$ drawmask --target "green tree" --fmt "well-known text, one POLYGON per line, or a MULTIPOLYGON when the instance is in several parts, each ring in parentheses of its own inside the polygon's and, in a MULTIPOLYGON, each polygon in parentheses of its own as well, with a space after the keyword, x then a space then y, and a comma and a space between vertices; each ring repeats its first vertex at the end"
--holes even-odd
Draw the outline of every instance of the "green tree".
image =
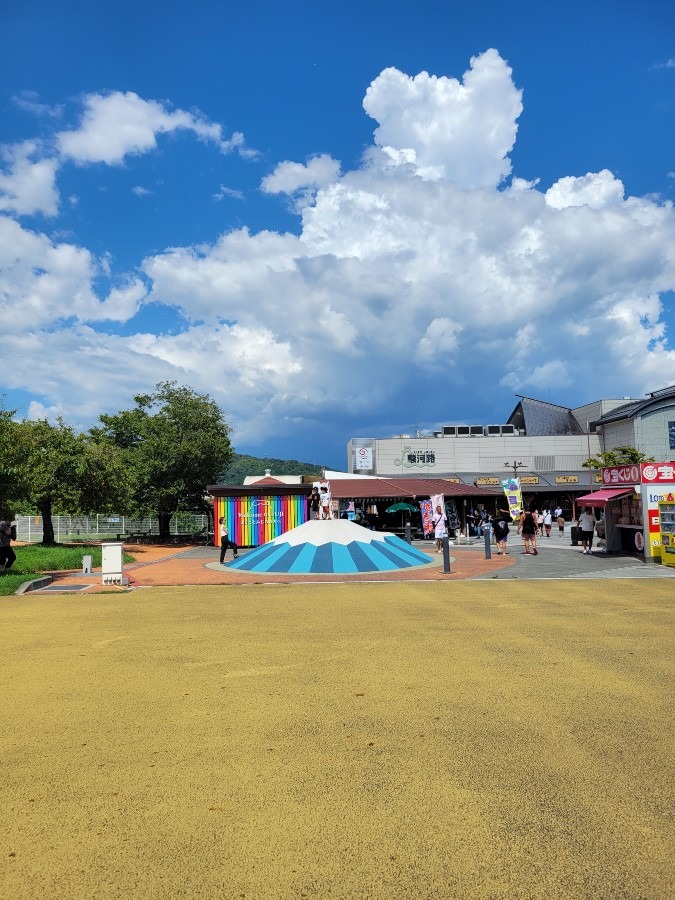
POLYGON ((169 538, 171 517, 178 511, 188 511, 204 508, 204 496, 206 485, 216 482, 219 472, 230 462, 232 451, 229 436, 230 430, 218 405, 210 398, 173 382, 162 382, 157 385, 154 393, 134 396, 135 408, 100 417, 101 426, 90 430, 96 441, 117 447, 122 453, 129 472, 134 507, 138 512, 156 514, 159 520, 160 536, 169 538))
POLYGON ((648 457, 641 451, 633 447, 627 446, 619 446, 608 451, 604 451, 594 456, 587 459, 582 465, 584 468, 597 469, 604 467, 626 465, 653 461, 653 457, 648 457))
POLYGON ((15 506, 20 494, 19 482, 20 476, 20 455, 17 451, 16 442, 16 423, 12 420, 16 410, 7 409, 0 400, 0 516, 11 515, 14 511, 15 506))
POLYGON ((20 462, 15 483, 16 499, 30 502, 43 518, 43 545, 53 545, 55 541, 52 515, 63 513, 123 510, 128 502, 128 482, 121 454, 96 442, 91 436, 79 433, 59 418, 55 425, 43 420, 26 420, 13 424, 14 451, 20 462))

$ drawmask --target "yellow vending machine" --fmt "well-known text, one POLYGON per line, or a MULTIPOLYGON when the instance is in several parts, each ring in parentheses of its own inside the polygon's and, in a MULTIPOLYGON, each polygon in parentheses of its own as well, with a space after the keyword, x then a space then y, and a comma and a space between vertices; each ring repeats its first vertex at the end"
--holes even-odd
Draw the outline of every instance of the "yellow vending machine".
POLYGON ((661 538, 661 561, 663 565, 675 567, 675 497, 658 503, 661 538))

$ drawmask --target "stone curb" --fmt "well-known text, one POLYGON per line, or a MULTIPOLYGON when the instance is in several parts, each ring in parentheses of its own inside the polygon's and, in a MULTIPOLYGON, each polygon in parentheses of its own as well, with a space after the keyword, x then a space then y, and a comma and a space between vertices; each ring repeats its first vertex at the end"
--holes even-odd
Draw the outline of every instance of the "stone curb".
POLYGON ((33 580, 25 582, 15 591, 15 595, 21 595, 45 587, 53 582, 52 576, 44 576, 33 580))

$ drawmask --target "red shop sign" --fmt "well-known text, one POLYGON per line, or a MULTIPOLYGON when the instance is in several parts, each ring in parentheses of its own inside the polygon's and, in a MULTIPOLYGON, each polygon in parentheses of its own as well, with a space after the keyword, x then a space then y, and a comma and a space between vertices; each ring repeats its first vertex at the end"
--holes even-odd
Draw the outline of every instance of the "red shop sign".
POLYGON ((640 463, 642 483, 671 483, 675 482, 675 462, 664 462, 640 463))
POLYGON ((601 471, 602 473, 602 480, 605 485, 635 485, 640 483, 640 466, 636 464, 630 465, 603 467, 601 471))

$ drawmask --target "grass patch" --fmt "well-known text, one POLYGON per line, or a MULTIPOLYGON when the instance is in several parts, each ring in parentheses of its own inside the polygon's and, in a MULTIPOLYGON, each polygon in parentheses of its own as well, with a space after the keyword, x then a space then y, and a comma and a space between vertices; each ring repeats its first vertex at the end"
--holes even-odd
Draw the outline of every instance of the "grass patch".
MULTIPOLYGON (((93 567, 101 567, 102 550, 100 546, 85 545, 77 546, 57 545, 53 547, 45 547, 41 545, 27 545, 15 548, 17 558, 10 572, 0 573, 0 595, 13 594, 23 582, 32 580, 45 572, 71 570, 81 570, 83 557, 91 554, 93 567)), ((125 563, 134 562, 134 557, 124 552, 123 559, 125 563)))
POLYGON ((39 573, 21 573, 15 572, 13 567, 11 573, 0 573, 0 596, 10 595, 14 594, 23 583, 39 577, 39 573))

